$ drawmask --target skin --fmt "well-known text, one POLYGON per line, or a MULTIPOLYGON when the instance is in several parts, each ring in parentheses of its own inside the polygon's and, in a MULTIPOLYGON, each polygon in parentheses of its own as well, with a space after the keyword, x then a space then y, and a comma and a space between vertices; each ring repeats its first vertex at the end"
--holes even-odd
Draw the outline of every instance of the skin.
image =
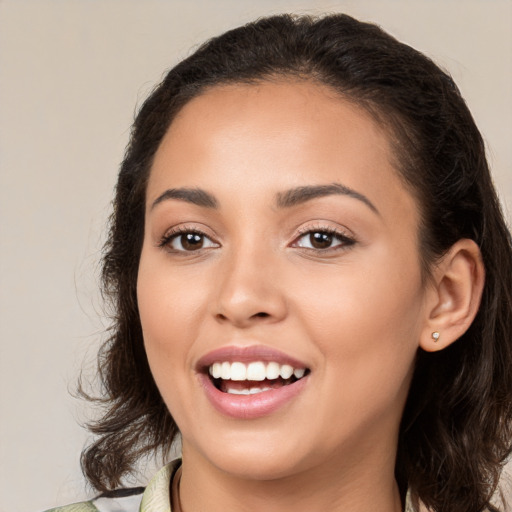
POLYGON ((216 87, 189 102, 174 120, 155 157, 148 184, 145 233, 138 278, 138 301, 148 359, 157 385, 182 434, 183 458, 180 499, 184 511, 326 510, 365 511, 377 508, 382 512, 402 510, 394 474, 398 430, 418 346, 434 351, 447 345, 466 330, 479 301, 471 283, 484 281, 475 250, 469 242, 453 249, 437 268, 431 285, 422 281, 418 243, 418 207, 396 172, 388 135, 366 112, 317 83, 286 81, 216 87), (271 346, 306 363, 311 372, 303 392, 272 414, 249 420, 229 417, 216 410, 207 399, 197 376, 197 361, 209 351, 226 346, 271 346), (340 184, 365 197, 336 194, 313 198, 290 207, 278 207, 276 197, 295 187, 340 184), (217 208, 201 206, 179 198, 161 197, 168 189, 202 189, 215 197, 217 208), (170 238, 176 228, 204 232, 202 250, 183 250, 180 237, 170 238), (330 249, 311 249, 309 232, 337 231, 330 249), (441 340, 435 345, 429 333, 443 328, 441 340))

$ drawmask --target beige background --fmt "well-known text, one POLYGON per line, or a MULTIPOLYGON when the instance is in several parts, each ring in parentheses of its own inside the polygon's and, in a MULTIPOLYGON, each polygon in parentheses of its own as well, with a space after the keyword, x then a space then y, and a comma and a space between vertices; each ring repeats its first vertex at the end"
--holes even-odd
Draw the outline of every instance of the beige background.
POLYGON ((220 0, 138 0, 0 0, 0 290, 0 510, 7 512, 34 511, 80 499, 86 495, 78 464, 79 453, 87 435, 77 425, 88 417, 87 406, 71 397, 81 365, 90 374, 96 348, 106 324, 97 290, 98 263, 103 229, 118 165, 126 143, 135 105, 140 103, 166 69, 206 38, 261 15, 286 11, 316 12, 341 11, 378 23, 399 38, 425 52, 452 73, 463 92, 486 139, 495 179, 507 211, 512 211, 512 2, 508 0, 382 0, 378 1, 220 0))

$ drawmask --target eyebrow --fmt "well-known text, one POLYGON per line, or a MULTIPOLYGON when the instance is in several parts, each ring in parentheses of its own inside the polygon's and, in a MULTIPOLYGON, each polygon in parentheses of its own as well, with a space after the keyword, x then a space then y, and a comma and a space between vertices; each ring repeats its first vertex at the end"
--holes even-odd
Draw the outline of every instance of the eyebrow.
POLYGON ((277 195, 277 206, 280 208, 289 208, 306 202, 313 199, 333 195, 344 195, 358 200, 365 204, 376 214, 380 215, 378 210, 372 202, 364 195, 348 187, 338 183, 327 184, 329 185, 305 186, 298 187, 277 195))
MULTIPOLYGON (((375 213, 380 215, 379 211, 371 201, 364 195, 348 187, 338 183, 334 183, 326 185, 301 186, 276 194, 276 203, 278 208, 290 208, 304 203, 313 199, 333 195, 344 195, 358 200, 365 204, 375 213)), ((218 208, 218 202, 214 195, 204 190, 197 188, 173 188, 165 191, 152 203, 151 210, 164 201, 172 199, 184 201, 202 207, 216 209, 218 208)))
POLYGON ((218 203, 215 197, 211 194, 199 188, 174 188, 167 190, 158 197, 151 205, 151 210, 155 208, 160 203, 166 200, 173 199, 184 201, 202 207, 210 208, 214 209, 218 208, 218 203))

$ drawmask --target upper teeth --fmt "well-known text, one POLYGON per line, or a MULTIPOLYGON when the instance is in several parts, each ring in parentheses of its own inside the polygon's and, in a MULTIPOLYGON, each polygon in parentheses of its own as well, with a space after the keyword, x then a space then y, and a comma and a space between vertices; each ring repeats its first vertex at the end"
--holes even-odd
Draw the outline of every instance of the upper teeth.
POLYGON ((220 378, 224 380, 242 381, 246 380, 255 381, 262 381, 266 379, 274 380, 280 377, 284 379, 289 379, 293 374, 298 380, 305 375, 305 368, 294 368, 288 364, 281 365, 276 362, 272 362, 266 363, 259 361, 247 364, 240 362, 216 362, 209 367, 209 372, 215 379, 220 378))

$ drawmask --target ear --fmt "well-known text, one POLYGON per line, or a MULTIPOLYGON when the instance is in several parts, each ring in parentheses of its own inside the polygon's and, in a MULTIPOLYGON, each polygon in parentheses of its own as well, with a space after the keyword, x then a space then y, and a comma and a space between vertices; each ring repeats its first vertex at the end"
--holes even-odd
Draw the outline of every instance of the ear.
POLYGON ((485 273, 480 251, 477 245, 473 240, 461 239, 452 246, 432 272, 432 283, 426 293, 426 319, 420 340, 420 347, 430 352, 444 349, 465 333, 476 316, 480 304, 485 278, 485 273))

